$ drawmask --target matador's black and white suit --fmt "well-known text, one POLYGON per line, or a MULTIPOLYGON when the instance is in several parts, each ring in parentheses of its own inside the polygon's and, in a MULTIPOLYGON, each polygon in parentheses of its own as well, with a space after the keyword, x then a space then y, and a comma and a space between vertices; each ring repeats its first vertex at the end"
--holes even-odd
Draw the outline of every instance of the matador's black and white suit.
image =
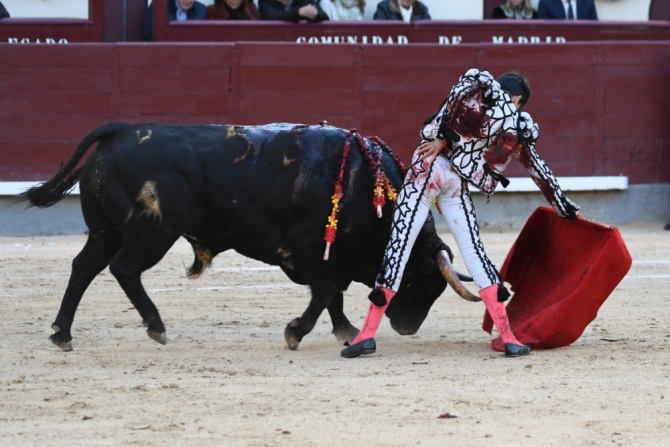
POLYGON ((376 286, 370 295, 371 302, 365 322, 352 344, 341 352, 342 357, 355 357, 376 352, 374 336, 386 308, 399 288, 405 267, 416 239, 430 211, 431 204, 435 200, 451 231, 467 268, 474 280, 481 298, 494 321, 504 343, 506 356, 515 357, 529 354, 530 349, 518 342, 511 330, 503 302, 510 295, 502 285, 500 275, 486 254, 479 233, 474 209, 468 187, 472 185, 488 196, 493 194, 498 183, 506 186, 508 181, 503 174, 513 155, 519 159, 547 199, 561 217, 574 219, 579 208, 564 195, 551 171, 535 152, 538 128, 527 113, 519 112, 509 95, 489 73, 472 69, 461 77, 437 112, 425 121, 421 134, 424 143, 438 139, 446 141, 446 146, 434 161, 423 160, 417 151, 414 155, 396 204, 391 235, 376 282, 376 286))
POLYGON ((579 208, 564 195, 551 171, 535 151, 538 129, 527 112, 518 112, 510 97, 488 73, 472 69, 462 76, 438 111, 426 121, 420 135, 424 142, 438 138, 447 141, 447 146, 432 164, 415 154, 397 201, 391 237, 387 246, 382 267, 377 279, 377 284, 397 292, 413 245, 435 199, 458 246, 466 266, 479 290, 500 282, 500 275, 487 256, 480 238, 475 213, 468 187, 468 183, 488 196, 493 194, 499 182, 506 188, 508 181, 503 174, 513 155, 519 159, 546 198, 561 217, 572 219, 579 208))

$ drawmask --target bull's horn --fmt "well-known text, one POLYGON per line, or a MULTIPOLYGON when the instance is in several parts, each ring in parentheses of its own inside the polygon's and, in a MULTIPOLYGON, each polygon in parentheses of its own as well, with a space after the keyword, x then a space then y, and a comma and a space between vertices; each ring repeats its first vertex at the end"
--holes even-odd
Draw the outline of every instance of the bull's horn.
POLYGON ((464 299, 473 302, 477 302, 482 300, 477 296, 472 294, 462 283, 459 278, 458 274, 453 267, 446 251, 442 250, 437 253, 436 258, 439 268, 445 279, 455 292, 464 299))

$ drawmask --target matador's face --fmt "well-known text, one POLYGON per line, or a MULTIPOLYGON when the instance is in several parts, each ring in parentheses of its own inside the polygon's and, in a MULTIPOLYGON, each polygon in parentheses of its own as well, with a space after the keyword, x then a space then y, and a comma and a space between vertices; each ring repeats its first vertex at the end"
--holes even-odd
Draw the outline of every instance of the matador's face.
POLYGON ((517 110, 521 110, 523 108, 524 104, 521 103, 522 99, 522 95, 515 95, 510 97, 515 106, 517 110))

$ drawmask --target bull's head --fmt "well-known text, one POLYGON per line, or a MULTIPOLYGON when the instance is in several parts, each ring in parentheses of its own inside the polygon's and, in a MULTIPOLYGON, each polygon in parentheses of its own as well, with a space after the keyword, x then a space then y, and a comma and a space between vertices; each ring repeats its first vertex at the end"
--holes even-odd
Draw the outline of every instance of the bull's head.
POLYGON ((417 332, 434 302, 442 293, 448 283, 459 296, 469 301, 480 301, 481 299, 468 291, 462 283, 451 263, 453 256, 449 248, 440 240, 435 231, 433 220, 429 217, 416 242, 404 273, 402 282, 398 292, 387 309, 386 313, 394 330, 403 335, 411 335, 417 332))

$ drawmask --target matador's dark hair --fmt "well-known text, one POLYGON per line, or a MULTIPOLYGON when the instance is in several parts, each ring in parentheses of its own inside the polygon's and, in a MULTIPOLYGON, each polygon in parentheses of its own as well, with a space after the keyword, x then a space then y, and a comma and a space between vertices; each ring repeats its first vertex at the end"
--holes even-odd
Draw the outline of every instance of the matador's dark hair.
POLYGON ((502 89, 512 96, 521 96, 520 104, 522 109, 526 105, 531 95, 531 90, 528 81, 517 72, 509 72, 498 77, 497 81, 500 85, 502 89))

